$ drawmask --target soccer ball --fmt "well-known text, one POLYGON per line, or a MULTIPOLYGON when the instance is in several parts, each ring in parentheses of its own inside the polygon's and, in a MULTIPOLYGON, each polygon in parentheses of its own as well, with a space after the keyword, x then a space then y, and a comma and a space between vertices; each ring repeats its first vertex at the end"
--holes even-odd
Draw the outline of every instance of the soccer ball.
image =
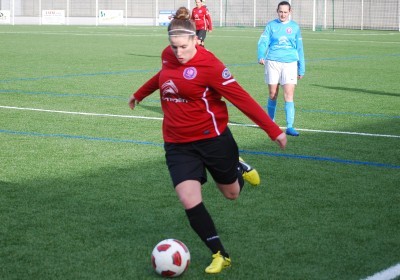
POLYGON ((186 271, 190 263, 190 253, 188 249, 184 243, 178 240, 174 239, 165 239, 157 244, 154 248, 152 252, 151 259, 153 267, 158 274, 164 277, 175 277, 179 276, 186 271))

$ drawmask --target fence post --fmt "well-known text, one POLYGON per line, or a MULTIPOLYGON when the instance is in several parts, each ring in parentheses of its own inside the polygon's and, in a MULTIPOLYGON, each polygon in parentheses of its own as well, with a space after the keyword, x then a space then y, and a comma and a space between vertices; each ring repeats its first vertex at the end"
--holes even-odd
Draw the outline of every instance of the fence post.
POLYGON ((12 0, 12 25, 15 25, 15 0, 12 0))
POLYGON ((98 0, 96 0, 95 3, 95 25, 98 26, 98 0))
POLYGON ((364 0, 361 0, 361 30, 363 30, 364 22, 364 0))
POLYGON ((313 12, 312 19, 312 31, 316 31, 316 0, 313 0, 313 10, 312 14, 313 12))
POLYGON ((69 9, 70 11, 69 6, 69 0, 65 0, 67 1, 66 14, 66 24, 69 25, 69 9))
POLYGON ((256 0, 254 0, 253 3, 254 3, 253 6, 253 27, 256 27, 256 0))
POLYGON ((222 6, 223 8, 222 1, 224 0, 220 0, 220 27, 222 27, 222 22, 223 18, 222 11, 222 6))
POLYGON ((125 26, 129 25, 128 24, 128 14, 127 16, 128 10, 128 5, 127 0, 125 0, 125 26))

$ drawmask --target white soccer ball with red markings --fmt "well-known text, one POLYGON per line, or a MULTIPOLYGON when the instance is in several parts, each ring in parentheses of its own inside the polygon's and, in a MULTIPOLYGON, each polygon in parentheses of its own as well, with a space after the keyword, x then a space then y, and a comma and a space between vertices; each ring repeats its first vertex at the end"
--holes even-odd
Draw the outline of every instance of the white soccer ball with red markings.
POLYGON ((184 273, 187 269, 190 263, 190 253, 186 245, 182 242, 176 239, 165 239, 157 244, 153 249, 151 259, 153 267, 158 274, 164 277, 175 277, 179 276, 184 273))

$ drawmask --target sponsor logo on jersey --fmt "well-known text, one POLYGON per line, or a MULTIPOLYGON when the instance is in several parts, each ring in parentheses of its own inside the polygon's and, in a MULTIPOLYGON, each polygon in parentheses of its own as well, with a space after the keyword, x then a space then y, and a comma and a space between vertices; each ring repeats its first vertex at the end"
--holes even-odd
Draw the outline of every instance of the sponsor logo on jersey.
POLYGON ((227 68, 225 68, 222 73, 222 78, 226 79, 230 79, 232 76, 230 72, 227 68))
POLYGON ((194 79, 197 75, 197 71, 195 67, 188 67, 190 68, 186 68, 183 72, 183 77, 188 80, 190 80, 194 79))
POLYGON ((172 80, 167 80, 169 81, 164 82, 162 86, 161 85, 162 101, 163 101, 179 103, 185 103, 189 102, 185 99, 179 96, 178 91, 178 89, 172 80))

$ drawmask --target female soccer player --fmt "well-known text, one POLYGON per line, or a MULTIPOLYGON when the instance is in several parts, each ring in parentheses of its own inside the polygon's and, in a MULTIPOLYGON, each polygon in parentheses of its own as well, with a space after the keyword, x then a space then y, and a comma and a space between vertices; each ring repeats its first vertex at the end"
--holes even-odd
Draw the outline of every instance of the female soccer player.
POLYGON ((206 36, 206 32, 212 32, 212 22, 211 17, 207 8, 204 4, 203 6, 203 0, 196 0, 195 3, 196 3, 196 7, 192 9, 192 17, 191 15, 192 20, 194 20, 196 27, 197 42, 199 45, 204 47, 204 43, 206 36))
POLYGON ((161 106, 164 114, 163 125, 163 133, 166 161, 175 190, 184 208, 192 228, 211 251, 213 260, 205 270, 208 273, 219 273, 224 268, 231 265, 231 260, 220 239, 213 221, 202 200, 202 186, 207 180, 206 170, 208 170, 222 194, 228 199, 237 199, 244 184, 244 179, 253 185, 258 185, 260 181, 257 171, 239 159, 238 147, 228 127, 228 113, 226 103, 222 100, 222 96, 238 108, 261 128, 284 150, 287 140, 286 135, 269 117, 262 108, 236 81, 224 64, 209 51, 197 45, 195 24, 190 20, 189 10, 184 7, 179 9, 168 27, 168 33, 170 44, 163 51, 161 56, 162 64, 161 70, 137 90, 129 99, 129 108, 134 109, 137 104, 156 90, 160 91, 161 106))
POLYGON ((278 18, 268 23, 258 42, 258 62, 265 66, 265 81, 269 89, 269 96, 267 104, 267 110, 270 117, 274 120, 275 116, 279 89, 279 85, 282 86, 284 93, 286 120, 287 124, 286 134, 293 136, 299 136, 299 133, 293 128, 294 123, 295 109, 293 100, 295 88, 298 79, 302 79, 305 73, 305 64, 303 46, 301 32, 298 24, 290 19, 291 9, 290 3, 286 1, 279 2, 277 10, 278 18))

